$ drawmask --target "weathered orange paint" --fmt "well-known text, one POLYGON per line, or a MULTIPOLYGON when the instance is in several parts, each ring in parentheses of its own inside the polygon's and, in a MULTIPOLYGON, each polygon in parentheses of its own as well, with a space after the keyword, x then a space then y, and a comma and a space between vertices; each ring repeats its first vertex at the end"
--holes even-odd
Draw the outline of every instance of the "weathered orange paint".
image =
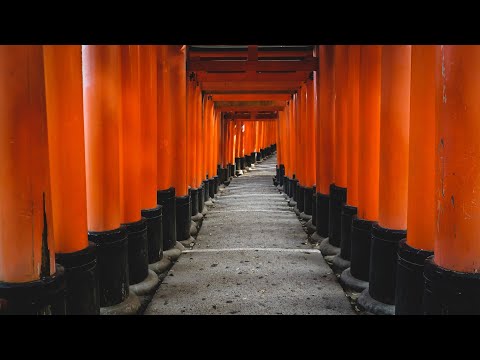
POLYGON ((299 166, 299 160, 301 160, 299 154, 300 147, 298 141, 298 137, 297 133, 298 129, 297 114, 297 94, 293 94, 291 102, 290 101, 291 113, 290 123, 291 125, 291 137, 292 137, 290 142, 292 146, 291 155, 292 153, 292 170, 293 172, 292 177, 294 176, 298 179, 297 173, 300 171, 299 166))
POLYGON ((297 128, 296 137, 298 142, 297 153, 297 159, 298 163, 297 170, 298 174, 297 177, 299 181, 299 185, 306 186, 306 168, 307 166, 305 157, 306 155, 306 127, 306 86, 304 82, 299 91, 297 99, 297 105, 296 116, 297 128))
POLYGON ((235 164, 235 121, 231 120, 233 121, 229 121, 229 125, 230 141, 228 152, 229 163, 231 164, 235 164))
POLYGON ((276 133, 277 137, 276 141, 277 145, 277 165, 284 164, 285 160, 285 157, 283 153, 284 141, 284 135, 283 128, 285 124, 285 118, 284 113, 283 111, 279 111, 279 118, 276 122, 277 131, 276 133))
POLYGON ((435 118, 435 75, 436 67, 440 66, 439 57, 440 46, 426 45, 428 46, 413 45, 411 51, 411 89, 410 112, 409 143, 409 173, 408 182, 407 243, 414 248, 432 251, 434 246, 436 219, 435 184, 435 131, 436 127, 435 118))
POLYGON ((197 158, 195 159, 196 163, 196 181, 195 188, 199 188, 202 184, 205 177, 205 173, 204 146, 204 135, 203 128, 204 124, 203 113, 203 101, 200 86, 196 86, 196 112, 197 116, 196 139, 196 148, 197 158))
POLYGON ((155 46, 151 45, 142 45, 140 48, 140 112, 141 132, 140 179, 141 201, 141 208, 146 209, 155 208, 157 204, 157 137, 157 52, 155 46))
POLYGON ((173 185, 172 175, 174 170, 174 166, 172 162, 173 146, 172 130, 173 125, 171 96, 170 89, 170 62, 168 56, 168 51, 169 45, 160 45, 155 47, 157 48, 157 175, 157 190, 163 190, 167 189, 173 185))
MULTIPOLYGON (((348 155, 347 147, 348 137, 348 100, 346 88, 347 84, 348 56, 346 45, 336 45, 335 48, 335 131, 335 148, 334 157, 335 165, 334 182, 336 186, 347 188, 347 177, 348 155)), ((348 189, 347 191, 347 199, 348 197, 348 189)))
POLYGON ((139 63, 140 50, 139 45, 121 45, 122 69, 122 120, 120 128, 120 201, 121 223, 129 223, 141 220, 140 169, 141 143, 140 102, 139 63))
POLYGON ((244 130, 245 122, 243 121, 240 122, 241 129, 240 134, 240 152, 239 156, 244 158, 245 154, 245 135, 244 130))
POLYGON ((314 80, 307 80, 307 103, 306 126, 306 131, 305 135, 306 143, 305 157, 306 169, 306 175, 305 186, 312 187, 316 184, 316 144, 315 135, 316 133, 315 128, 317 116, 317 96, 316 73, 314 71, 314 80))
POLYGON ((0 180, 0 281, 16 283, 32 281, 40 278, 42 258, 42 235, 46 235, 50 260, 45 270, 51 274, 55 272, 55 263, 49 168, 47 121, 45 102, 44 68, 42 46, 12 45, 1 45, 0 50, 0 157, 3 171, 0 180))
POLYGON ((78 251, 88 247, 85 161, 85 157, 82 74, 82 61, 81 45, 49 45, 43 47, 44 63, 46 104, 47 113, 49 154, 53 229, 55 236, 55 253, 68 253, 78 251), (68 193, 68 202, 64 197, 68 193))
POLYGON ((380 136, 380 164, 379 195, 379 225, 385 228, 394 229, 406 229, 407 225, 408 154, 409 140, 410 98, 411 68, 411 45, 388 45, 382 47, 381 99, 380 136))
POLYGON ((206 176, 207 174, 209 179, 216 175, 214 170, 212 173, 212 163, 214 160, 214 146, 215 126, 214 128, 215 120, 214 105, 212 100, 207 100, 207 108, 205 113, 206 117, 206 150, 205 155, 206 153, 206 176))
POLYGON ((478 71, 480 64, 480 45, 443 45, 441 51, 441 66, 436 66, 436 102, 438 109, 437 122, 437 132, 435 148, 436 156, 435 196, 437 209, 436 238, 434 249, 435 253, 434 260, 439 266, 456 271, 478 273, 480 266, 480 243, 477 238, 480 231, 480 121, 480 105, 478 98, 480 87, 480 75, 478 71))
POLYGON ((287 119, 286 124, 287 122, 286 131, 286 137, 287 141, 286 144, 288 155, 288 161, 285 165, 285 172, 290 180, 295 172, 294 170, 295 162, 295 154, 294 150, 295 142, 295 138, 293 130, 292 119, 292 100, 290 100, 287 105, 286 117, 287 119))
POLYGON ((83 45, 82 50, 83 84, 84 114, 87 203, 87 223, 89 231, 103 231, 115 229, 120 226, 120 180, 119 139, 122 116, 121 58, 120 46, 112 45, 83 45))
POLYGON ((256 121, 255 123, 254 134, 254 150, 255 152, 259 152, 259 133, 260 129, 259 126, 259 122, 256 121))
POLYGON ((187 131, 186 136, 187 138, 188 148, 186 152, 187 162, 186 171, 187 185, 193 188, 195 187, 196 179, 196 119, 197 116, 195 108, 195 102, 196 84, 194 80, 188 79, 186 84, 187 88, 186 93, 186 102, 187 110, 186 114, 187 120, 187 131))
POLYGON ((240 156, 241 135, 241 121, 237 120, 235 120, 235 158, 239 158, 240 156))
POLYGON ((318 121, 316 135, 317 160, 316 179, 316 191, 325 195, 329 195, 329 187, 334 181, 335 167, 336 167, 334 155, 335 149, 335 47, 332 45, 319 45, 319 66, 318 87, 319 91, 318 100, 318 121))
POLYGON ((359 154, 359 82, 360 60, 360 45, 349 45, 347 50, 348 60, 348 82, 346 87, 347 93, 347 104, 348 128, 347 149, 348 153, 347 170, 347 205, 358 207, 358 200, 359 154))
POLYGON ((382 47, 379 45, 363 45, 360 50, 359 99, 359 144, 358 159, 360 168, 361 168, 358 180, 358 217, 365 220, 372 221, 378 221, 379 177, 380 147, 380 111, 381 89, 381 57, 382 47))
POLYGON ((186 89, 187 85, 186 72, 186 61, 185 46, 175 45, 168 46, 168 59, 170 63, 170 87, 172 110, 172 139, 174 146, 172 157, 172 164, 173 168, 172 173, 172 184, 175 188, 177 198, 188 194, 187 181, 187 153, 187 128, 186 105, 186 89))

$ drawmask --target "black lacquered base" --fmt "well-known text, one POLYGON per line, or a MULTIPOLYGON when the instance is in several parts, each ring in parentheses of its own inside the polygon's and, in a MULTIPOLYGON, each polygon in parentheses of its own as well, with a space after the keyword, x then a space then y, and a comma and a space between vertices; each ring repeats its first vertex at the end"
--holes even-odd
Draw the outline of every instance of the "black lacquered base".
POLYGON ((56 262, 64 267, 65 273, 65 296, 66 314, 83 315, 96 315, 100 314, 99 290, 99 286, 97 274, 97 267, 96 246, 93 242, 89 242, 88 246, 84 249, 73 253, 56 253, 56 262))
POLYGON ((338 247, 340 247, 341 239, 341 220, 342 206, 346 203, 347 197, 347 188, 339 187, 334 184, 330 184, 329 221, 329 240, 331 245, 338 247))
POLYGON ((171 249, 175 246, 177 238, 176 233, 176 205, 175 188, 171 187, 171 188, 164 190, 157 190, 157 204, 162 206, 163 236, 163 250, 167 250, 171 249))
POLYGON ((399 243, 396 278, 395 303, 395 315, 422 315, 424 311, 423 303, 424 289, 424 264, 426 259, 434 253, 432 252, 413 248, 407 244, 406 239, 402 239, 399 243))
POLYGON ((52 275, 35 281, 20 283, 16 283, 0 282, 0 314, 19 315, 49 315, 56 314, 60 315, 65 314, 65 278, 64 269, 60 264, 56 264, 56 272, 52 275))
POLYGON ((98 232, 88 232, 89 241, 95 243, 97 252, 97 272, 99 288, 100 307, 106 307, 115 305, 124 301, 129 295, 129 275, 128 252, 128 239, 125 226, 113 230, 98 232))
POLYGON ((470 273, 453 271, 439 266, 434 262, 434 256, 430 256, 425 262, 424 273, 425 288, 424 293, 424 313, 428 315, 480 315, 480 273, 470 273))

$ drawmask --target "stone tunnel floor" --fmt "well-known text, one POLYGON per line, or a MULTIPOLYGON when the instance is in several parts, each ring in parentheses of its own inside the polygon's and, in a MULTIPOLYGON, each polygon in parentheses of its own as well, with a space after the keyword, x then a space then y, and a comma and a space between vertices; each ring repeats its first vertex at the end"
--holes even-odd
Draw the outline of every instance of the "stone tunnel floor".
POLYGON ((325 261, 319 250, 308 242, 307 235, 292 209, 288 205, 283 195, 273 185, 272 178, 275 174, 276 157, 272 156, 255 166, 253 170, 234 179, 219 195, 213 207, 209 208, 194 245, 184 250, 179 259, 169 271, 144 312, 144 315, 181 314, 210 315, 241 314, 296 314, 301 315, 316 314, 347 315, 356 313, 332 270, 325 261))

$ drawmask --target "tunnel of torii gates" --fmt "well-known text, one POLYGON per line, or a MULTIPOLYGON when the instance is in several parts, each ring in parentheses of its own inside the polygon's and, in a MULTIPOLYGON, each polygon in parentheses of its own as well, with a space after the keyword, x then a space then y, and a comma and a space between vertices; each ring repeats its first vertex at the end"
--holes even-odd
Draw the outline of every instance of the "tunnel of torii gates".
POLYGON ((178 243, 189 243, 220 188, 276 151, 278 171, 273 181, 308 227, 311 242, 316 243, 324 256, 332 256, 332 266, 342 270, 340 282, 361 294, 357 303, 372 314, 480 314, 480 150, 480 46, 357 45, 271 46, 104 45, 0 45, 0 257, 0 314, 107 314, 120 307, 139 308, 138 296, 158 283, 158 275, 181 253, 178 243))

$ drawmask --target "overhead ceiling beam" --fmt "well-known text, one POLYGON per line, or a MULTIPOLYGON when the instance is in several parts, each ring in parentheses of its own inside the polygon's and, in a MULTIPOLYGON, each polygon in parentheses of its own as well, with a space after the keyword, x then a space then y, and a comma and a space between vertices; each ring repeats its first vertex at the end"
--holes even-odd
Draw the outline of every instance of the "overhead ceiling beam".
POLYGON ((301 86, 300 82, 296 81, 245 81, 241 82, 227 81, 215 81, 213 82, 202 82, 201 85, 203 91, 210 92, 215 91, 219 92, 223 91, 238 92, 240 91, 252 93, 258 91, 276 91, 290 93, 297 91, 301 86))
POLYGON ((279 106, 247 106, 243 107, 235 106, 221 106, 219 107, 215 107, 216 110, 223 111, 258 111, 256 112, 263 111, 283 111, 285 107, 279 106))
POLYGON ((197 77, 198 81, 270 81, 274 82, 279 81, 306 81, 310 73, 303 71, 301 72, 277 73, 262 73, 250 72, 228 73, 218 73, 198 72, 197 77))
POLYGON ((187 71, 227 72, 232 71, 242 72, 243 71, 269 72, 302 71, 315 71, 318 67, 318 58, 313 57, 299 61, 293 60, 274 60, 270 61, 266 60, 241 60, 199 60, 192 57, 187 63, 187 71))
POLYGON ((220 101, 287 101, 291 99, 291 94, 276 94, 260 93, 252 94, 236 93, 238 94, 232 93, 227 94, 212 94, 212 100, 217 102, 220 101))

